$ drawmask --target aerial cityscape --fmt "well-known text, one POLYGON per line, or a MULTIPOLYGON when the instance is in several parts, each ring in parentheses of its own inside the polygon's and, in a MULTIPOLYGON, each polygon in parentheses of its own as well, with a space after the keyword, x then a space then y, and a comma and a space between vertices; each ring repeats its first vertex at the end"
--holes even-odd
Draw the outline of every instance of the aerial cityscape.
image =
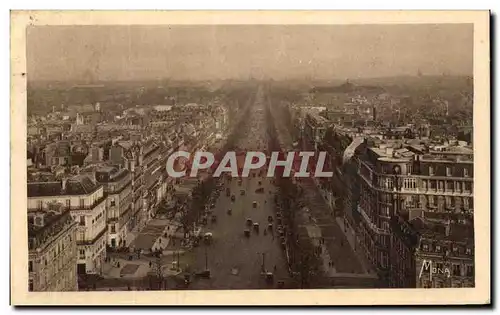
MULTIPOLYGON (((458 288, 475 286, 472 34, 472 25, 421 25, 305 26, 96 26, 36 26, 27 30, 27 200, 29 291, 100 291, 379 288, 458 288), (173 176, 166 165, 169 157, 180 150, 189 153, 210 152, 218 163, 230 151, 241 157, 247 152, 264 152, 266 164, 245 174, 214 176, 214 168, 199 169, 196 176, 173 176), (273 152, 284 162, 288 153, 311 152, 310 177, 285 176, 286 163, 278 165, 272 177, 267 171, 273 152), (324 151, 324 171, 331 175, 319 177, 315 166, 324 151)), ((176 170, 191 168, 186 161, 177 160, 176 170)))

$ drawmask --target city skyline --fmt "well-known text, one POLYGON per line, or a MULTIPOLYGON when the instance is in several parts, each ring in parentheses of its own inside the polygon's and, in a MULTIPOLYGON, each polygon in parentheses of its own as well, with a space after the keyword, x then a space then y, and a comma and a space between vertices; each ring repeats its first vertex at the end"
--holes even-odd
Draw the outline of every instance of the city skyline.
POLYGON ((317 25, 261 25, 173 26, 45 26, 27 27, 27 72, 29 81, 83 80, 88 82, 101 81, 124 81, 166 79, 191 80, 248 79, 348 79, 416 75, 420 73, 427 75, 472 75, 473 63, 473 24, 421 24, 417 25, 317 25))

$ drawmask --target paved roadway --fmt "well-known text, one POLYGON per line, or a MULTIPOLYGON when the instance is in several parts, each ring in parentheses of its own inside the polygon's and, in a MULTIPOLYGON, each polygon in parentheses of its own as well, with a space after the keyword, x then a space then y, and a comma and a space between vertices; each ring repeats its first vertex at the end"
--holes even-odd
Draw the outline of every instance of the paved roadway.
MULTIPOLYGON (((274 187, 269 178, 253 177, 251 173, 249 178, 243 178, 240 186, 237 178, 227 179, 221 179, 224 184, 213 213, 217 216, 217 223, 209 223, 201 231, 213 233, 213 242, 209 246, 201 243, 199 247, 194 248, 190 254, 194 256, 194 262, 191 258, 194 269, 200 271, 205 269, 206 259, 211 273, 211 279, 197 279, 190 285, 190 289, 256 289, 275 288, 278 280, 283 280, 286 288, 290 286, 290 281, 286 259, 280 245, 279 237, 274 237, 274 233, 264 233, 268 226, 268 216, 274 216, 274 187), (244 230, 248 228, 246 224, 247 217, 260 225, 258 233, 250 226, 251 234, 249 238, 244 235, 244 230), (275 280, 273 284, 268 284, 261 274, 263 263, 265 270, 274 272, 275 280), (235 197, 234 202, 224 193, 227 186, 235 197), (256 193, 256 188, 264 187, 264 193, 256 193), (257 209, 252 206, 253 200, 258 203, 257 209), (232 215, 227 214, 228 209, 232 209, 232 215), (239 195, 242 188, 246 195, 239 195)), ((258 110, 263 108, 263 98, 262 91, 258 91, 255 103, 250 117, 251 125, 246 138, 240 140, 238 144, 240 148, 248 150, 257 150, 259 146, 265 142, 266 131, 263 127, 264 121, 264 112, 258 110)))

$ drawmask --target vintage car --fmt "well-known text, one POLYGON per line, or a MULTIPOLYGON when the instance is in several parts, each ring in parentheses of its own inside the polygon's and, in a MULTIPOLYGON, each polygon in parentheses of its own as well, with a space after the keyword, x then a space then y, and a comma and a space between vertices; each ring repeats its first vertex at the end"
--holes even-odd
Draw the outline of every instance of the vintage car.
POLYGON ((259 231, 259 226, 260 228, 259 223, 253 223, 253 227, 255 231, 259 231))

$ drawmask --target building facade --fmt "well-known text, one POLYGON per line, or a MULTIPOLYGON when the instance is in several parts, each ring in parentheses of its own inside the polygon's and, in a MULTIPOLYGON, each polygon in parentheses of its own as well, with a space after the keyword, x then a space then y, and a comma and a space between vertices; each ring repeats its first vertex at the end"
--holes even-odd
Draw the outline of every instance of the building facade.
POLYGON ((412 213, 404 213, 393 218, 391 226, 391 271, 390 286, 400 288, 447 288, 475 287, 473 225, 464 217, 458 221, 454 221, 433 216, 427 217, 422 216, 423 212, 412 218, 412 213))
POLYGON ((366 141, 355 156, 358 166, 358 173, 360 185, 360 199, 357 208, 361 218, 359 229, 361 246, 381 276, 388 284, 390 276, 390 223, 391 217, 405 211, 412 211, 419 210, 425 215, 430 214, 447 214, 450 220, 457 221, 463 216, 472 218, 473 212, 473 181, 472 176, 473 154, 470 148, 458 146, 435 146, 428 148, 416 145, 409 145, 403 142, 374 142, 366 141))
POLYGON ((105 247, 107 234, 106 223, 106 199, 104 195, 103 187, 88 176, 84 175, 79 175, 68 179, 64 179, 58 182, 38 182, 28 183, 28 212, 37 211, 46 211, 56 207, 62 207, 70 212, 71 217, 77 222, 77 227, 76 242, 78 251, 77 262, 78 273, 83 274, 87 273, 94 274, 100 274, 106 255, 105 247))
POLYGON ((119 166, 115 167, 107 166, 98 169, 95 173, 96 179, 103 187, 104 194, 106 198, 107 212, 107 245, 112 248, 124 247, 127 246, 127 237, 128 233, 131 229, 130 225, 132 214, 132 203, 133 199, 132 188, 132 177, 130 171, 119 166))

